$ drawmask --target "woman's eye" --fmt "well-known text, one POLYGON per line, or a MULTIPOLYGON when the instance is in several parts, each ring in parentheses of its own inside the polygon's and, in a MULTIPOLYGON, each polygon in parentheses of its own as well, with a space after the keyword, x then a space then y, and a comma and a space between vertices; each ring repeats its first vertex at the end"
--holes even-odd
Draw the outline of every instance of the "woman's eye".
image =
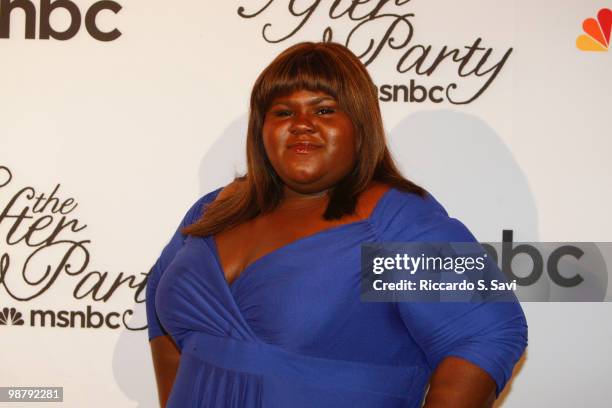
POLYGON ((278 117, 286 117, 291 115, 291 111, 287 110, 278 110, 274 112, 274 115, 278 117))
POLYGON ((336 111, 332 108, 329 108, 325 107, 317 110, 317 114, 322 115, 330 114, 335 112, 336 111))

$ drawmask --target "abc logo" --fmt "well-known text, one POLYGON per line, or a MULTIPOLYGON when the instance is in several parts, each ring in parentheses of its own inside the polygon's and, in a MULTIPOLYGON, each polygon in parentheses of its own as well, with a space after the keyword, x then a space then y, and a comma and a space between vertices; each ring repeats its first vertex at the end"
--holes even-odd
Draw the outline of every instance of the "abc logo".
POLYGON ((503 230, 502 243, 491 243, 482 245, 492 257, 509 280, 516 280, 519 286, 516 292, 521 301, 600 301, 605 300, 608 284, 608 274, 604 253, 608 253, 609 246, 586 242, 562 243, 549 243, 545 242, 521 243, 515 246, 512 230, 503 230))
MULTIPOLYGON (((69 0, 41 0, 39 10, 39 32, 38 39, 44 39, 69 40, 77 34, 81 26, 81 11, 75 3, 69 0), (51 26, 50 17, 55 10, 63 10, 70 15, 68 27, 61 32, 51 26)), ((11 17, 20 12, 25 15, 25 39, 36 39, 36 21, 37 9, 31 0, 0 0, 0 39, 6 39, 10 37, 10 29, 11 17)), ((122 34, 117 28, 108 31, 103 31, 98 28, 96 21, 98 14, 102 11, 107 10, 117 14, 123 7, 114 1, 102 0, 94 3, 85 11, 84 24, 87 31, 94 39, 101 41, 113 41, 122 34)))

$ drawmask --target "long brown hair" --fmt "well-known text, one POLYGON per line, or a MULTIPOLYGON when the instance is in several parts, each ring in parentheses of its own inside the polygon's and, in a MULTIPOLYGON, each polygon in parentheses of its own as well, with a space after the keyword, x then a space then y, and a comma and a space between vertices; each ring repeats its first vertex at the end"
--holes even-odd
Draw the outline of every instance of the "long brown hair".
POLYGON ((271 211, 280 203, 283 197, 283 184, 268 159, 264 148, 262 132, 265 114, 274 98, 300 90, 321 91, 333 96, 352 121, 355 133, 357 160, 351 172, 332 189, 328 205, 324 214, 325 219, 337 219, 354 212, 358 196, 374 179, 401 190, 424 195, 425 190, 402 176, 396 166, 388 150, 375 86, 364 65, 349 49, 337 43, 325 42, 305 42, 291 46, 275 58, 258 77, 251 92, 247 139, 247 174, 236 179, 232 186, 232 194, 224 195, 207 206, 206 216, 181 231, 186 234, 204 236, 218 233, 254 218, 260 214, 271 211))

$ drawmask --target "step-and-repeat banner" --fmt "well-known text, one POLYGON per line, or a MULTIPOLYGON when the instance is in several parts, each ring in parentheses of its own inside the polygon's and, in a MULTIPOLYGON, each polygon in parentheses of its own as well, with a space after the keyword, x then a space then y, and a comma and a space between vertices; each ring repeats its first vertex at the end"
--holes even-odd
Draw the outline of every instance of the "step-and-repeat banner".
MULTIPOLYGON (((436 0, 244 0, 216 2, 184 1, 0 0, 0 386, 64 386, 64 407, 154 407, 157 403, 144 311, 146 274, 187 209, 199 196, 226 183, 244 170, 244 142, 250 88, 259 72, 282 50, 296 42, 328 40, 344 43, 366 63, 377 85, 390 146, 405 175, 426 187, 482 241, 612 241, 611 140, 609 106, 612 89, 612 52, 608 52, 612 19, 609 0, 538 1, 436 0)), ((612 372, 612 303, 524 303, 530 329, 530 345, 498 405, 506 408, 602 406, 612 399, 609 383, 612 372)))

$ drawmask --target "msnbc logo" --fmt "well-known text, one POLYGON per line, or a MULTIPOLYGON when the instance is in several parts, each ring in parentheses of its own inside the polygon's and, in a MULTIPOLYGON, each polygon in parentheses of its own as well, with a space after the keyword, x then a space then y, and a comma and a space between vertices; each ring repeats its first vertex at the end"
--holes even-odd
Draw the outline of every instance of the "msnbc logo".
POLYGON ((0 311, 0 325, 23 325, 24 321, 22 318, 22 314, 13 307, 10 308, 6 307, 0 311))
POLYGON ((579 36, 576 40, 576 44, 577 48, 583 51, 607 51, 610 44, 610 37, 612 26, 612 10, 605 8, 599 11, 597 15, 597 19, 592 18, 588 18, 584 21, 582 26, 585 33, 579 36))

